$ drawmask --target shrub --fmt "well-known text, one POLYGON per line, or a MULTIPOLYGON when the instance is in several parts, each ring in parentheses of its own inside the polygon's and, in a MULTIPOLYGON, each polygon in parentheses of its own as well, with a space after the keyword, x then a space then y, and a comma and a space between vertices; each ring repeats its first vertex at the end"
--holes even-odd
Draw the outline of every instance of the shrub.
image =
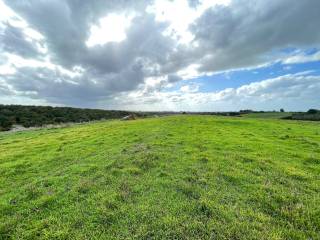
POLYGON ((8 117, 4 116, 0 116, 0 130, 5 131, 10 130, 13 124, 8 117))
POLYGON ((116 111, 93 109, 84 109, 65 107, 32 106, 10 105, 0 105, 0 131, 10 130, 13 124, 17 124, 22 125, 25 127, 41 126, 49 124, 57 123, 76 122, 83 122, 95 120, 106 119, 111 119, 120 118, 129 114, 131 112, 121 111, 116 111))
POLYGON ((315 114, 320 113, 320 111, 315 109, 309 109, 307 112, 307 114, 315 114))

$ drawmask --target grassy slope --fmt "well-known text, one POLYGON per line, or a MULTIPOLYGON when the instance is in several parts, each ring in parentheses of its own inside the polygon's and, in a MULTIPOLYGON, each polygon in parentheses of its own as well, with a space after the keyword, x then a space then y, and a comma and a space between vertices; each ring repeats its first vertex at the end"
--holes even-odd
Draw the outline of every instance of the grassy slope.
POLYGON ((264 113, 251 113, 242 115, 243 117, 248 118, 259 119, 257 118, 270 119, 279 119, 290 116, 293 114, 289 112, 266 112, 264 113))
POLYGON ((85 239, 124 239, 128 238, 145 239, 155 238, 180 239, 280 239, 319 239, 320 225, 320 125, 316 123, 274 120, 266 121, 261 120, 204 116, 172 116, 163 118, 147 119, 129 122, 110 121, 61 129, 33 131, 0 136, 0 239, 12 238, 27 239, 85 239))

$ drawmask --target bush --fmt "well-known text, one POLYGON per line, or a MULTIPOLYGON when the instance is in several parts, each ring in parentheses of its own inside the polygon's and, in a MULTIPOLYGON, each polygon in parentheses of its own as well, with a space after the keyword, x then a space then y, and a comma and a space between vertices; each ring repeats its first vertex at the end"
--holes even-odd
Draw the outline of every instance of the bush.
POLYGON ((307 112, 307 114, 315 114, 320 113, 320 111, 315 109, 309 109, 307 112))
POLYGON ((85 122, 94 120, 122 118, 123 117, 130 114, 130 112, 124 111, 115 111, 92 109, 84 109, 65 107, 32 106, 10 105, 0 105, 0 131, 10 130, 13 124, 18 124, 26 127, 41 126, 49 124, 59 123, 74 122, 85 122))
POLYGON ((0 130, 5 131, 10 130, 13 124, 8 117, 4 116, 0 116, 0 130))
POLYGON ((320 112, 319 112, 315 114, 307 113, 301 113, 293 114, 291 118, 291 119, 296 120, 301 120, 316 121, 320 121, 320 112))

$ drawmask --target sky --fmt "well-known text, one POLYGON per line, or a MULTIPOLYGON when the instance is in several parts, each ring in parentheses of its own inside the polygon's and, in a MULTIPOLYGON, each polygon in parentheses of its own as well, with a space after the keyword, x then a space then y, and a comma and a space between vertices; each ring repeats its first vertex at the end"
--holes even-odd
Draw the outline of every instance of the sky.
POLYGON ((150 111, 236 111, 242 109, 271 110, 303 111, 312 108, 320 108, 320 0, 143 0, 139 1, 131 0, 0 0, 0 104, 43 105, 150 111))

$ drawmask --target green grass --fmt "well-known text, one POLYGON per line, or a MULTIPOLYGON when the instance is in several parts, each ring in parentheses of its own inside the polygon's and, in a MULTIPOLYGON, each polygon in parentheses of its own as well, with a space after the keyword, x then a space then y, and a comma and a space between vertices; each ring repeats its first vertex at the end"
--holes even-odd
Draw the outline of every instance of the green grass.
POLYGON ((0 239, 319 239, 320 227, 320 123, 291 121, 199 116, 172 116, 167 117, 124 122, 109 121, 58 129, 51 129, 0 135, 0 239))
POLYGON ((251 113, 242 115, 242 117, 247 118, 262 119, 260 118, 267 119, 279 119, 290 116, 293 114, 289 112, 265 112, 263 113, 251 113))

